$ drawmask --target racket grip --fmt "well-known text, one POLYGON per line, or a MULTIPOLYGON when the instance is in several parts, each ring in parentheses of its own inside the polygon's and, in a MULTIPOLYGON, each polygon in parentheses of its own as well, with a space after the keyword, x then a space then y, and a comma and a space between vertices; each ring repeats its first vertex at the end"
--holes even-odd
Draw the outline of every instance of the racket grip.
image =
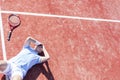
POLYGON ((12 31, 9 31, 7 40, 10 41, 11 35, 12 35, 12 31))

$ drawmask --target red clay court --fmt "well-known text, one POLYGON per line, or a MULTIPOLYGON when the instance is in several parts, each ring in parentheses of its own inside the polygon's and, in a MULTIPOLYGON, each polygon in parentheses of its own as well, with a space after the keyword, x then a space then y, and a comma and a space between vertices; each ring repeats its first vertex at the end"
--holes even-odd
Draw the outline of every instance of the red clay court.
MULTIPOLYGON (((1 7, 0 16, 0 54, 0 59, 2 60, 9 59, 16 55, 21 49, 23 45, 25 39, 29 36, 31 36, 42 42, 45 46, 51 57, 48 63, 40 64, 36 65, 29 71, 24 80, 120 80, 120 4, 120 0, 36 0, 1 0, 0 3, 0 9, 1 7), (10 14, 17 14, 20 16, 21 20, 21 24, 13 33, 11 39, 11 41, 7 41, 7 37, 9 29, 7 19, 10 14)), ((4 74, 0 74, 2 79, 3 75, 4 74)))

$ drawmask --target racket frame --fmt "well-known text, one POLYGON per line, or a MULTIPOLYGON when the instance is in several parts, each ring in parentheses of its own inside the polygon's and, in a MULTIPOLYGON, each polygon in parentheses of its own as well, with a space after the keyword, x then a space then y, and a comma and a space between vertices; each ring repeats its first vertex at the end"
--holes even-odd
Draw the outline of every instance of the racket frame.
MULTIPOLYGON (((19 26, 20 26, 21 22, 20 17, 19 16, 15 14, 11 14, 11 16, 10 14, 8 18, 8 22, 10 29, 9 33, 8 31, 8 37, 7 39, 9 42, 12 35, 13 30, 19 26), (14 26, 12 25, 12 21, 10 21, 10 18, 13 16, 17 16, 15 17, 19 18, 19 23, 18 24, 14 26)), ((14 24, 14 23, 13 22, 13 24, 14 24)))

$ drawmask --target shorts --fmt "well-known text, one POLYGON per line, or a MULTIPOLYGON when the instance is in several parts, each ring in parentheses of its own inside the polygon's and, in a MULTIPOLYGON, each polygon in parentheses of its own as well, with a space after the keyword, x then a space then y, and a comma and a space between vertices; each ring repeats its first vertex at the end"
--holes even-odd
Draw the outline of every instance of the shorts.
POLYGON ((23 79, 25 74, 24 73, 24 72, 21 68, 17 66, 13 63, 12 66, 11 74, 10 78, 14 77, 12 76, 18 75, 23 79))

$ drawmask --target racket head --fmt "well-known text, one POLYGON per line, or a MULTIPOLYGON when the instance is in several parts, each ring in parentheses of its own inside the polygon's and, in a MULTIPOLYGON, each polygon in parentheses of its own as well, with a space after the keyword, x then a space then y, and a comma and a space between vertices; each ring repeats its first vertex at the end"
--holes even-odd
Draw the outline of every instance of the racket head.
POLYGON ((17 27, 21 24, 21 21, 19 16, 15 14, 11 14, 11 16, 10 14, 8 18, 8 22, 10 26, 10 28, 11 30, 17 27))

